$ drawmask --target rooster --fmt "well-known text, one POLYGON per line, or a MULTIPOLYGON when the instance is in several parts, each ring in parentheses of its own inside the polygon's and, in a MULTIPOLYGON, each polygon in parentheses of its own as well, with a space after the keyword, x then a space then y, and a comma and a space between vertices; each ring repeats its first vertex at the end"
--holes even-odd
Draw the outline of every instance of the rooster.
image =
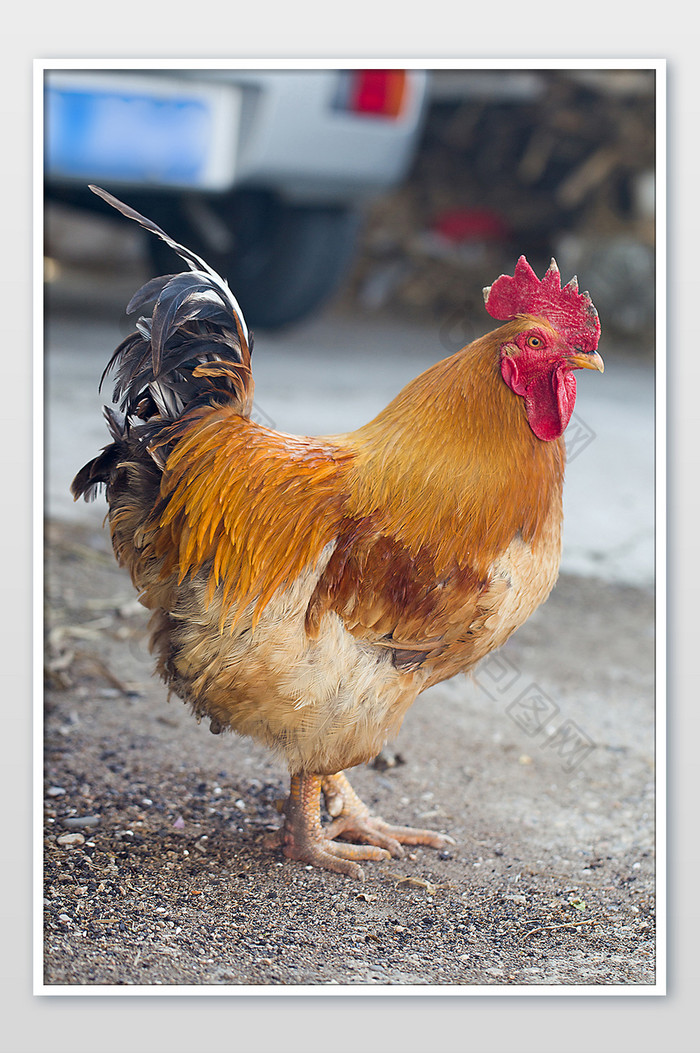
POLYGON ((486 310, 503 325, 418 375, 373 421, 348 434, 305 438, 281 433, 252 420, 251 335, 231 289, 201 258, 169 237, 162 229, 99 187, 91 187, 103 200, 163 240, 187 263, 189 271, 152 279, 131 298, 128 313, 153 305, 115 352, 104 373, 114 371, 118 409, 104 408, 112 442, 79 472, 72 484, 72 495, 90 500, 105 487, 113 549, 151 613, 151 643, 160 676, 216 733, 229 729, 267 744, 285 760, 292 780, 277 841, 286 857, 362 879, 361 861, 400 856, 404 845, 444 846, 452 841, 443 833, 392 825, 371 813, 352 788, 343 770, 371 760, 398 731, 407 711, 421 691, 471 667, 506 640, 549 595, 559 571, 565 450, 562 436, 574 409, 577 368, 604 370, 597 349, 601 325, 588 293, 579 293, 575 277, 563 288, 555 261, 540 281, 524 257, 484 291, 486 310), (331 821, 321 822, 321 797, 331 821))

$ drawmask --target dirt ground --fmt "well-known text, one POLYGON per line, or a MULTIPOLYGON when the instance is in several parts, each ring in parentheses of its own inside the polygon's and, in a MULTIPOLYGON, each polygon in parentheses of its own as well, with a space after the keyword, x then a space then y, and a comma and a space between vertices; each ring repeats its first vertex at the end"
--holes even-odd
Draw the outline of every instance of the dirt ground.
POLYGON ((47 525, 47 679, 45 725, 45 985, 58 993, 61 985, 188 985, 235 986, 404 985, 519 987, 562 985, 620 986, 620 993, 655 983, 654 754, 654 599, 650 591, 564 575, 549 600, 498 654, 484 661, 473 678, 458 677, 422 695, 409 713, 398 738, 375 763, 351 771, 352 784, 374 811, 391 821, 429 826, 450 833, 457 843, 445 853, 421 847, 386 863, 366 863, 364 884, 286 860, 264 842, 280 822, 275 802, 286 794, 287 773, 263 748, 230 735, 212 736, 152 675, 144 631, 147 618, 100 530, 52 522, 47 525))

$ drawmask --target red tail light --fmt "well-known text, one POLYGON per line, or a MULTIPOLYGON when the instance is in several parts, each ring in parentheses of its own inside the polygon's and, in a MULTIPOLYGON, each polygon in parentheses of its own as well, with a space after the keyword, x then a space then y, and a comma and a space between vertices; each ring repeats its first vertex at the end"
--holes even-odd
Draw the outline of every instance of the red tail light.
POLYGON ((407 78, 405 70, 371 70, 351 71, 345 107, 352 112, 360 114, 391 118, 398 118, 404 107, 407 94, 407 78))

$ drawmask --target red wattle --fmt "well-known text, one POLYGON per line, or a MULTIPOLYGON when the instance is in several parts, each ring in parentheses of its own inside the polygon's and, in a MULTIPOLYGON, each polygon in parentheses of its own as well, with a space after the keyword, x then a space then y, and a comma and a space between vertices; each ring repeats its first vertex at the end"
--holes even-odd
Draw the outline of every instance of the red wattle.
POLYGON ((568 367, 561 366, 548 372, 540 372, 528 380, 520 372, 514 359, 505 355, 501 361, 501 373, 506 384, 517 394, 524 398, 528 420, 531 428, 537 437, 545 441, 550 441, 562 435, 570 420, 574 409, 576 394, 576 378, 568 367))

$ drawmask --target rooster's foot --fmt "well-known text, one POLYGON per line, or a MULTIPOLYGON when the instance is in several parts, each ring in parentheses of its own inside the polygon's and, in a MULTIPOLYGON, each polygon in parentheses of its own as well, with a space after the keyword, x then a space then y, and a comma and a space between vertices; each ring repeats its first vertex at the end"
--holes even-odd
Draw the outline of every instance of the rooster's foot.
POLYGON ((338 837, 380 847, 395 857, 401 857, 404 853, 402 845, 426 845, 440 850, 455 843, 449 836, 431 831, 408 827, 394 826, 371 814, 369 809, 353 790, 343 772, 322 778, 322 787, 328 811, 333 820, 325 830, 325 835, 329 840, 338 837))
POLYGON ((293 775, 291 781, 290 794, 283 807, 285 820, 277 839, 286 857, 364 881, 364 872, 356 860, 376 860, 389 858, 389 851, 373 842, 365 845, 343 844, 330 840, 320 824, 320 796, 323 778, 315 775, 293 775))

